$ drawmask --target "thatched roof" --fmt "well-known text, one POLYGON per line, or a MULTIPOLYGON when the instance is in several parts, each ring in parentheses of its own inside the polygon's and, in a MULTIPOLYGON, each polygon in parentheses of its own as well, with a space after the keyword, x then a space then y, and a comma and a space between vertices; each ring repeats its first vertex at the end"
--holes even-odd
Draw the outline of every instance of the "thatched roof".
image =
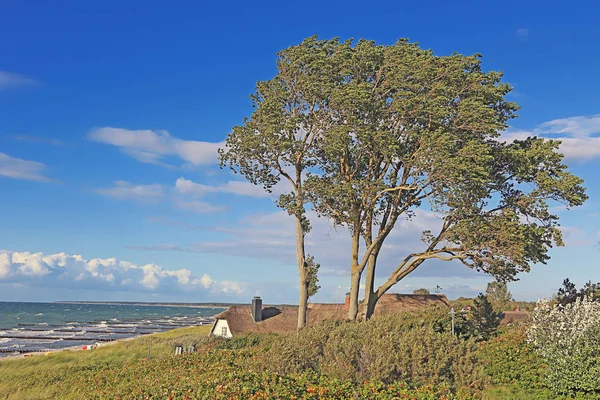
MULTIPOLYGON (((252 319, 251 306, 230 306, 226 311, 215 316, 215 322, 220 319, 226 319, 232 335, 236 335, 248 333, 284 333, 296 331, 297 326, 298 306, 264 306, 262 310, 263 320, 255 323, 252 319)), ((381 315, 395 314, 400 312, 414 310, 428 306, 435 305, 449 306, 448 300, 445 295, 419 295, 397 294, 387 294, 381 297, 375 309, 374 318, 381 315)), ((344 304, 316 304, 308 304, 307 319, 307 325, 310 326, 328 320, 341 320, 346 318, 347 312, 344 304)))
POLYGON ((530 316, 529 312, 525 311, 505 311, 501 320, 501 325, 507 325, 528 320, 530 316))

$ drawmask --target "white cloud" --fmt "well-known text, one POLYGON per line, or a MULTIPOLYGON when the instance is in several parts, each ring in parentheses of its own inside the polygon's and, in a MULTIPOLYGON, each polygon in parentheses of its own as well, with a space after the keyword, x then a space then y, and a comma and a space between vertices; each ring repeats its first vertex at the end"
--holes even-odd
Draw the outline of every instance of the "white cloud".
POLYGON ((239 294, 243 293, 244 289, 241 287, 239 283, 231 281, 223 281, 222 284, 222 291, 225 293, 234 293, 239 294))
MULTIPOLYGON (((135 246, 129 247, 137 250, 154 251, 208 252, 276 261, 289 266, 295 265, 295 219, 282 210, 277 212, 256 214, 245 217, 232 226, 203 227, 227 236, 223 239, 191 244, 185 247, 171 244, 160 244, 145 246, 135 246)), ((346 276, 350 262, 349 254, 350 246, 350 237, 346 228, 333 226, 333 222, 325 218, 318 218, 310 211, 308 215, 311 221, 312 229, 306 238, 306 250, 322 265, 321 274, 329 276, 346 276)), ((422 231, 430 229, 434 231, 439 228, 441 221, 431 213, 419 209, 411 221, 403 219, 398 221, 396 228, 386 241, 379 258, 379 274, 383 277, 390 273, 407 254, 424 249, 424 245, 420 240, 422 231)), ((459 264, 433 260, 422 265, 412 276, 472 276, 476 273, 459 264)), ((360 246, 364 251, 364 243, 360 246)))
POLYGON ((517 140, 522 140, 530 136, 536 136, 548 138, 557 139, 561 141, 560 150, 565 156, 566 160, 585 161, 600 158, 600 114, 588 116, 580 116, 554 120, 543 123, 531 131, 508 131, 502 134, 502 138, 507 141, 517 140))
POLYGON ((66 287, 76 289, 120 290, 124 287, 131 291, 148 292, 208 291, 212 293, 228 293, 243 294, 246 285, 240 282, 226 281, 216 281, 206 274, 196 278, 189 269, 169 270, 155 264, 148 264, 141 266, 125 261, 120 261, 114 258, 88 260, 79 255, 70 255, 63 253, 46 255, 42 253, 18 252, 0 250, 0 282, 6 282, 24 284, 42 284, 47 287, 66 287))
POLYGON ((217 205, 206 202, 194 200, 190 201, 178 199, 174 199, 175 205, 182 210, 189 211, 200 214, 204 214, 221 212, 225 211, 228 207, 221 205, 217 205))
POLYGON ((101 189, 97 189, 96 192, 103 195, 119 199, 157 199, 163 197, 163 186, 159 184, 141 185, 137 185, 124 181, 114 181, 114 187, 101 189))
POLYGON ((208 193, 225 193, 252 197, 261 198, 265 198, 273 196, 273 194, 267 192, 261 187, 253 184, 247 181, 231 181, 215 186, 196 183, 181 177, 176 181, 175 188, 178 193, 199 196, 203 196, 208 193))
POLYGON ((35 85, 36 81, 26 76, 19 74, 12 73, 7 71, 0 71, 0 91, 4 90, 35 85))
POLYGON ((600 114, 588 116, 579 116, 548 121, 542 124, 533 131, 539 134, 562 134, 573 137, 588 137, 592 135, 600 133, 600 114))
POLYGON ((88 138, 97 142, 114 145, 124 153, 143 163, 165 165, 164 160, 169 157, 177 157, 189 164, 196 166, 214 164, 217 159, 217 150, 223 146, 224 142, 214 143, 179 139, 172 136, 167 131, 137 130, 131 130, 109 127, 95 128, 88 134, 88 138))
MULTIPOLYGON (((211 277, 206 274, 204 274, 201 278, 197 278, 192 281, 192 284, 199 284, 206 288, 210 288, 214 283, 214 282, 211 277)), ((224 282, 228 282, 230 281, 226 281, 224 282)))
POLYGON ((0 176, 3 176, 16 179, 22 179, 34 181, 53 181, 44 175, 44 171, 46 167, 43 163, 16 158, 0 152, 0 176))

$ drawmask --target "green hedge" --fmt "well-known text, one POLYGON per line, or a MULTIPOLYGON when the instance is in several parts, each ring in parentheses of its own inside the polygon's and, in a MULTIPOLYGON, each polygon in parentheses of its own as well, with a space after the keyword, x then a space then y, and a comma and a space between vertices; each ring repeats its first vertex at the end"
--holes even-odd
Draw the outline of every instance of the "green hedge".
POLYGON ((357 382, 374 379, 386 383, 390 383, 398 381, 409 382, 417 386, 428 385, 443 386, 454 392, 465 386, 475 390, 484 387, 485 381, 482 367, 477 354, 478 345, 472 340, 456 340, 447 332, 434 332, 433 327, 437 321, 434 315, 421 314, 400 315, 378 318, 368 322, 332 322, 305 329, 297 333, 287 335, 271 343, 264 355, 264 367, 272 371, 282 374, 296 373, 309 370, 332 379, 349 380, 357 382))
POLYGON ((489 341, 482 344, 480 358, 484 363, 485 373, 490 377, 491 383, 499 385, 510 384, 526 390, 535 390, 545 388, 545 374, 547 369, 541 357, 537 355, 532 345, 527 342, 525 328, 521 327, 520 328, 512 329, 506 331, 499 336, 489 341))

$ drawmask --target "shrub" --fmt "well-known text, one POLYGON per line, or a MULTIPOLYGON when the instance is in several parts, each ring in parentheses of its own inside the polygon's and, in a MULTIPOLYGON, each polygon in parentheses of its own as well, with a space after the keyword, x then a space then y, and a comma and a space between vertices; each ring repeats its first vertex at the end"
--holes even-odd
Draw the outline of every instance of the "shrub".
POLYGON ((263 344, 267 344, 272 339, 273 335, 260 335, 251 333, 251 334, 236 336, 226 339, 219 337, 211 337, 212 341, 216 342, 216 348, 219 349, 231 349, 229 350, 243 349, 256 346, 263 344))
POLYGON ((418 295, 430 295, 430 291, 428 289, 424 288, 420 288, 413 291, 413 294, 418 295))
POLYGON ((546 366, 540 356, 536 353, 533 345, 527 341, 526 331, 523 326, 515 329, 510 329, 499 336, 490 340, 482 344, 480 358, 483 362, 486 374, 490 377, 491 384, 500 385, 510 384, 526 390, 542 389, 545 387, 544 378, 546 366))
POLYGON ((528 332, 529 339, 536 350, 544 359, 548 366, 546 379, 548 387, 558 394, 569 395, 578 395, 582 394, 587 398, 600 398, 600 313, 598 308, 599 304, 588 298, 579 298, 573 304, 551 306, 546 301, 540 301, 538 305, 532 314, 532 324, 528 332))
POLYGON ((440 333, 433 330, 436 320, 424 314, 406 313, 405 314, 382 317, 368 322, 342 322, 321 324, 281 338, 264 355, 265 367, 275 372, 286 374, 310 370, 320 373, 329 378, 359 382, 365 380, 377 380, 387 384, 397 381, 409 382, 414 385, 436 385, 455 390, 463 387, 481 388, 484 382, 482 369, 477 358, 477 345, 471 340, 456 341, 449 333, 440 333))

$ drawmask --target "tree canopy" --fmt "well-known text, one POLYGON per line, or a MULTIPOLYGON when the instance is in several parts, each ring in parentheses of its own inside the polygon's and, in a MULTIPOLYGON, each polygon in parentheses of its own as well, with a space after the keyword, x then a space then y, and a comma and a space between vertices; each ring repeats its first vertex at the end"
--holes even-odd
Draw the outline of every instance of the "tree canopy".
POLYGON ((246 118, 241 125, 235 126, 226 139, 225 146, 219 153, 221 167, 230 167, 234 172, 239 173, 255 185, 260 185, 269 193, 283 179, 289 190, 284 190, 277 201, 277 205, 296 218, 296 254, 300 285, 300 310, 298 314, 298 328, 305 326, 308 297, 318 291, 314 259, 307 257, 305 250, 305 236, 310 230, 310 224, 306 216, 306 198, 303 178, 306 171, 317 163, 312 153, 315 140, 326 131, 329 118, 327 106, 330 89, 336 84, 338 77, 329 67, 333 65, 329 60, 334 54, 335 41, 321 41, 311 38, 296 46, 292 46, 277 54, 277 73, 273 79, 257 83, 255 93, 250 96, 254 109, 250 118, 246 118), (307 264, 307 259, 313 264, 307 264))
MULTIPOLYGON (((549 207, 556 201, 569 207, 581 205, 587 198, 582 180, 569 171, 558 149, 559 141, 533 137, 512 142, 504 141, 501 135, 520 107, 505 98, 513 88, 502 80, 502 73, 483 70, 480 55, 437 55, 403 38, 392 45, 379 45, 372 41, 319 40, 313 37, 280 53, 277 78, 257 84, 257 94, 252 97, 257 108, 250 119, 234 129, 227 142, 229 151, 222 153, 222 158, 251 181, 270 189, 284 176, 295 190, 280 198, 279 204, 308 227, 303 208, 308 201, 316 213, 348 228, 352 239, 349 251, 351 281, 349 318, 358 318, 360 282, 366 270, 366 286, 363 318, 369 318, 379 298, 398 282, 430 259, 460 262, 469 268, 488 273, 503 282, 516 279, 517 273, 529 271, 531 264, 547 262, 549 247, 563 244, 557 217, 549 207), (377 261, 384 244, 400 218, 411 221, 418 209, 433 214, 440 220, 439 229, 422 231, 422 247, 400 259, 382 285, 375 287, 377 261)), ((306 273, 299 266, 303 285, 307 285, 306 273)))

